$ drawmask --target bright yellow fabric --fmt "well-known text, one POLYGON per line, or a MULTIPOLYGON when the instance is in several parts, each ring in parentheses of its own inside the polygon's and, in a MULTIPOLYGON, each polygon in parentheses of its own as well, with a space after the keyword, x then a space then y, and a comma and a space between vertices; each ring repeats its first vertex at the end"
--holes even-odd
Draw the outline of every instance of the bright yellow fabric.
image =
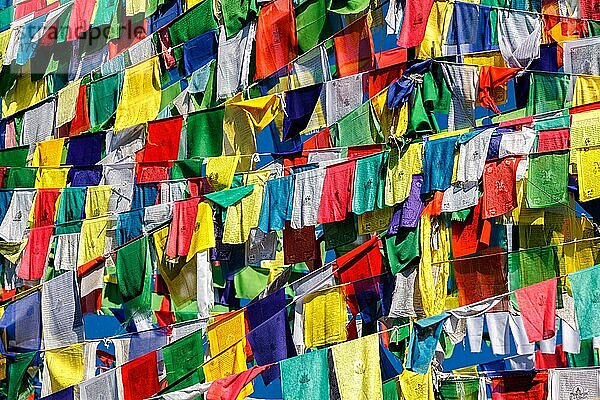
POLYGON ((418 272, 419 286, 422 299, 423 309, 427 317, 439 314, 444 311, 446 294, 446 288, 449 275, 449 263, 440 261, 447 261, 450 253, 450 245, 449 228, 447 228, 445 223, 440 223, 437 232, 433 231, 429 215, 422 215, 420 222, 420 232, 421 258, 418 272), (431 243, 435 240, 438 243, 431 243))
POLYGON ((495 51, 493 52, 486 52, 481 54, 465 55, 464 58, 464 63, 470 65, 486 66, 507 67, 506 63, 500 51, 495 51))
POLYGON ((69 122, 74 118, 76 111, 76 107, 81 81, 81 79, 70 83, 58 92, 57 115, 57 126, 59 127, 69 122))
POLYGON ((200 202, 198 205, 198 210, 194 229, 187 258, 188 262, 198 253, 209 249, 215 247, 214 226, 212 215, 212 207, 206 202, 200 202))
POLYGON ((435 1, 430 12, 424 37, 422 42, 418 47, 417 54, 417 58, 426 59, 434 57, 438 57, 442 55, 442 46, 443 40, 447 35, 448 30, 450 23, 453 10, 453 4, 445 1, 435 1))
POLYGON ((50 377, 51 391, 53 393, 79 383, 84 380, 84 364, 83 343, 77 343, 64 348, 45 351, 45 367, 48 368, 48 372, 50 377))
POLYGON ((48 96, 48 89, 44 79, 32 82, 30 75, 24 74, 18 77, 15 84, 2 99, 2 113, 3 117, 9 116, 32 106, 40 102, 48 96))
POLYGON ((431 373, 431 367, 426 374, 418 374, 405 369, 403 371, 399 376, 399 380, 402 396, 404 400, 435 400, 433 388, 433 383, 431 373))
POLYGON ((66 187, 67 179, 69 171, 69 168, 38 168, 36 173, 35 188, 62 188, 66 187))
POLYGON ((153 238, 154 245, 157 256, 157 260, 159 265, 163 264, 165 261, 165 254, 166 244, 168 239, 169 227, 165 226, 152 234, 153 238))
POLYGON ((592 76, 578 76, 576 79, 572 106, 578 106, 598 102, 600 101, 600 77, 592 76))
POLYGON ((348 319, 346 304, 343 288, 339 287, 319 291, 308 295, 304 299, 303 311, 304 327, 304 340, 306 348, 311 348, 335 343, 344 342, 347 338, 346 326, 348 319))
POLYGON ((570 171, 570 173, 577 173, 577 168, 579 168, 579 151, 591 151, 584 148, 589 147, 600 147, 600 135, 595 134, 600 128, 600 110, 591 110, 586 112, 576 113, 571 115, 570 143, 571 143, 570 162, 570 169, 575 169, 570 171))
POLYGON ((160 68, 158 57, 152 57, 152 58, 125 70, 123 85, 121 97, 116 112, 116 119, 114 125, 114 129, 118 131, 131 126, 144 123, 155 119, 160 110, 161 97, 160 68))
POLYGON ((256 148, 255 127, 249 113, 235 104, 243 100, 242 95, 238 94, 228 102, 225 106, 223 124, 223 155, 245 155, 239 161, 238 167, 242 170, 250 170, 251 158, 246 156, 256 153, 256 148))
POLYGON ((88 187, 87 191, 85 207, 85 212, 86 218, 91 218, 100 216, 108 214, 108 206, 111 193, 111 187, 107 185, 88 187))
POLYGON ((264 187, 270 175, 270 170, 251 172, 246 175, 246 185, 254 185, 253 191, 250 194, 231 206, 227 208, 227 213, 224 225, 223 243, 234 244, 240 244, 245 243, 248 239, 250 234, 250 230, 258 226, 264 191, 264 187))
POLYGON ((106 234, 109 222, 108 217, 98 217, 100 218, 87 219, 82 222, 81 232, 79 246, 78 265, 82 265, 104 254, 106 234))
POLYGON ((238 101, 232 104, 245 110, 248 114, 252 123, 257 131, 264 129, 270 122, 274 120, 277 115, 283 112, 281 101, 278 95, 268 95, 261 97, 248 100, 238 101))
MULTIPOLYGON (((208 326, 207 333, 212 358, 203 365, 204 374, 207 382, 245 371, 247 368, 245 350, 246 345, 245 332, 245 312, 239 312, 239 313, 223 322, 218 322, 208 326)), ((242 399, 253 393, 253 386, 249 383, 243 390, 237 398, 242 399)))
POLYGON ((409 145, 407 150, 399 155, 397 149, 392 149, 389 154, 388 165, 385 187, 385 203, 389 206, 393 206, 404 201, 409 196, 412 179, 412 175, 419 174, 422 170, 422 144, 418 143, 409 145))
POLYGON ((600 148, 594 147, 595 148, 584 149, 577 151, 577 168, 579 179, 579 189, 580 201, 588 201, 593 199, 600 198, 600 148))
POLYGON ((12 33, 12 28, 5 31, 1 32, 0 33, 0 63, 2 63, 5 54, 10 40, 10 37, 12 33))
POLYGON ((146 0, 128 0, 124 3, 126 4, 126 14, 127 16, 131 16, 135 15, 139 13, 145 13, 146 9, 146 0))
POLYGON ((58 138, 60 139, 48 140, 37 143, 34 153, 32 163, 31 165, 35 167, 44 166, 59 166, 61 163, 65 139, 66 138, 58 138))
POLYGON ((336 372, 336 376, 341 400, 378 400, 383 398, 379 351, 379 335, 376 333, 361 338, 337 345, 332 347, 331 350, 336 372))
POLYGON ((225 190, 230 188, 240 157, 238 156, 223 156, 219 157, 209 157, 206 166, 206 175, 210 184, 215 191, 225 190))
POLYGON ((405 134, 408 126, 408 105, 406 104, 402 106, 400 110, 394 109, 390 110, 387 106, 387 97, 388 91, 387 88, 372 98, 371 101, 372 107, 376 117, 380 125, 383 137, 386 142, 390 136, 398 138, 405 134))
POLYGON ((588 219, 582 217, 578 218, 574 216, 568 219, 569 228, 568 233, 570 234, 563 239, 567 242, 579 241, 562 246, 565 258, 565 273, 572 273, 595 265, 600 251, 600 240, 589 240, 583 241, 580 239, 589 239, 595 237, 595 232, 594 228, 588 219))
POLYGON ((7 377, 6 371, 7 365, 7 360, 5 356, 0 356, 0 380, 5 380, 7 377))

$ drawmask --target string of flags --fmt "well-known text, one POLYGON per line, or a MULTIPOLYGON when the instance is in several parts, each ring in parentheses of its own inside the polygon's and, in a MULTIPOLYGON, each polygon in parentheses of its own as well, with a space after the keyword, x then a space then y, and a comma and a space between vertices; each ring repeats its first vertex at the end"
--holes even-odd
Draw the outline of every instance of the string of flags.
POLYGON ((0 2, 0 370, 0 395, 9 400, 47 400, 338 399, 511 399, 520 396, 533 400, 600 398, 600 330, 598 298, 600 291, 600 178, 600 13, 594 0, 493 1, 231 0, 4 0, 0 2))

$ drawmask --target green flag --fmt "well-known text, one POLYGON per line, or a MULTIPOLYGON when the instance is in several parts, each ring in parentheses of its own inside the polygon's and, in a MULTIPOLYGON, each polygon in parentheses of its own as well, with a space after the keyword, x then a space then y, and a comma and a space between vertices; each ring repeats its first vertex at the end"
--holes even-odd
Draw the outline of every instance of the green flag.
POLYGON ((185 376, 195 370, 203 371, 201 367, 204 358, 202 332, 197 331, 162 348, 167 376, 167 382, 172 384, 185 376))
POLYGON ((544 208, 568 203, 568 194, 567 189, 568 183, 569 151, 561 153, 539 154, 529 156, 529 167, 526 188, 527 207, 531 208, 544 208))
POLYGON ((224 107, 200 111, 189 115, 187 121, 187 138, 188 158, 201 157, 213 157, 220 156, 222 150, 224 107))

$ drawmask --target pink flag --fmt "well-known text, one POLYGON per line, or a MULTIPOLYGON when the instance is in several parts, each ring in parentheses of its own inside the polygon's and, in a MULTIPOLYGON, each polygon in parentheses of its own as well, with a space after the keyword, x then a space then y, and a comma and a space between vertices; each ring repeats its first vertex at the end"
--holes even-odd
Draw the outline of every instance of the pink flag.
POLYGON ((555 322, 556 300, 557 278, 548 280, 516 290, 515 294, 527 336, 530 343, 551 338, 555 335, 555 322))

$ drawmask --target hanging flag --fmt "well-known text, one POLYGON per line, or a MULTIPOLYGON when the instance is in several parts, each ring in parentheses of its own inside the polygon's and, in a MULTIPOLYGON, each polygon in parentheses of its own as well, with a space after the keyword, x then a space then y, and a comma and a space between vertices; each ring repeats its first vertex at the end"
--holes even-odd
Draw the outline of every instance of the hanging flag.
POLYGON ((555 278, 516 290, 515 294, 520 311, 523 317, 523 321, 529 342, 539 341, 551 338, 555 335, 555 319, 556 301, 557 279, 555 278))
POLYGON ((406 361, 407 369, 420 374, 426 374, 429 369, 445 320, 451 315, 443 311, 443 313, 424 319, 415 321, 413 325, 413 329, 408 347, 408 353, 406 361))
POLYGON ((277 0, 263 6, 259 12, 257 29, 256 34, 256 64, 255 79, 265 78, 285 67, 297 56, 297 43, 296 30, 293 6, 291 0, 277 0))
POLYGON ((383 398, 379 351, 379 334, 375 333, 367 336, 334 346, 331 349, 337 384, 341 400, 359 399, 363 400, 372 399, 376 400, 383 398))

